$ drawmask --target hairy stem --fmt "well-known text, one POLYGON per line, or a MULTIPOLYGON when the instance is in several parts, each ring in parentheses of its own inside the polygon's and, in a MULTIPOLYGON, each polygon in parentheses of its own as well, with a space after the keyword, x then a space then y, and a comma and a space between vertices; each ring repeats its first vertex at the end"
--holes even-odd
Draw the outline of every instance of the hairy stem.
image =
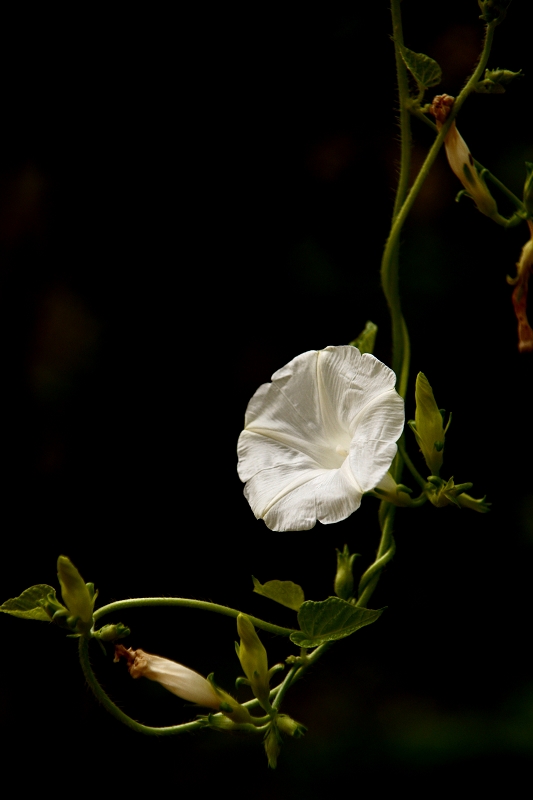
MULTIPOLYGON (((208 602, 185 598, 148 597, 117 601, 101 607, 95 611, 94 616, 95 622, 108 613, 132 608, 159 607, 163 606, 193 608, 210 611, 235 618, 242 612, 225 606, 208 602)), ((289 636, 294 630, 272 624, 250 615, 248 615, 254 626, 271 633, 283 636, 289 636)))

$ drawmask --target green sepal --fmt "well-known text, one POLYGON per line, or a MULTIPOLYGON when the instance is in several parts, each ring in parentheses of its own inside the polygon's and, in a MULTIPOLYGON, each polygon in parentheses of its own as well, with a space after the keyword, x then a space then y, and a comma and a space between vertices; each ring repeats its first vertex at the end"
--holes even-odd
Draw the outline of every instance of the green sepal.
POLYGON ((490 511, 490 503, 486 503, 485 500, 486 496, 477 500, 464 492, 458 497, 459 506, 463 508, 468 508, 479 513, 486 513, 490 511))
POLYGON ((438 476, 430 476, 426 485, 426 494, 431 503, 436 507, 440 508, 451 504, 461 508, 468 508, 484 514, 490 510, 490 504, 485 502, 485 497, 477 500, 465 493, 470 489, 474 485, 470 482, 455 485, 453 477, 446 482, 438 476))
POLYGON ((305 600, 304 591, 299 585, 291 581, 286 581, 272 580, 262 584, 252 575, 254 586, 253 591, 293 610, 298 611, 305 600))
POLYGON ((338 640, 350 635, 361 628, 374 622, 379 618, 383 610, 372 610, 355 606, 337 597, 330 597, 324 601, 306 601, 302 606, 298 614, 298 620, 301 630, 291 634, 290 638, 292 642, 298 646, 308 648, 317 646, 327 642, 338 640))
POLYGON ((100 641, 113 641, 117 639, 125 638, 130 635, 131 632, 129 628, 121 623, 115 624, 106 624, 101 628, 93 632, 93 636, 100 641))
POLYGON ((362 354, 367 353, 373 354, 378 328, 376 324, 370 321, 367 321, 365 327, 361 333, 353 340, 349 344, 357 348, 362 354))
POLYGON ((421 93, 427 89, 440 83, 442 76, 442 71, 438 63, 433 59, 422 53, 417 53, 404 46, 400 46, 400 51, 405 64, 407 68, 413 76, 421 93))
POLYGON ((48 585, 39 584, 28 588, 18 597, 6 600, 0 607, 0 611, 19 618, 50 622, 56 612, 62 610, 68 614, 67 610, 57 599, 55 589, 48 585))
MULTIPOLYGON (((210 727, 217 730, 233 732, 234 731, 244 731, 252 734, 257 734, 262 732, 252 723, 235 723, 226 716, 219 714, 210 713, 209 715, 197 715, 197 721, 201 723, 203 727, 210 727)), ((250 719, 254 720, 251 716, 250 719)))
POLYGON ((281 733, 298 739, 303 737, 307 731, 307 727, 296 721, 287 715, 285 714, 278 714, 276 718, 276 723, 280 732, 281 733))

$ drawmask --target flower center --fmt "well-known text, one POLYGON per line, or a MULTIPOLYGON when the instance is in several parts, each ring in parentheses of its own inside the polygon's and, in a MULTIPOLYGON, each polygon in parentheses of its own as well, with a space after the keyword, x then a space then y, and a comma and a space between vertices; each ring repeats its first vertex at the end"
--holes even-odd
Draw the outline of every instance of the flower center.
POLYGON ((335 449, 337 453, 345 458, 349 455, 348 451, 340 445, 337 445, 335 449))

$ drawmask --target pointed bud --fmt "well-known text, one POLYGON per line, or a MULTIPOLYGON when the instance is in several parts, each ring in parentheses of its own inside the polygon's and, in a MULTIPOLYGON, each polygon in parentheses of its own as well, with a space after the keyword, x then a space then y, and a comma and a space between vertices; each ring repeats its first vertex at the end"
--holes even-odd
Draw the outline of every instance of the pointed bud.
POLYGON ((66 556, 60 556, 57 563, 58 577, 61 586, 62 598, 70 614, 68 621, 69 626, 81 633, 87 633, 90 629, 92 621, 94 603, 96 598, 93 585, 85 583, 77 569, 66 556))
POLYGON ((432 389, 427 379, 423 373, 419 373, 416 380, 415 395, 416 403, 415 420, 408 423, 413 431, 428 467, 432 475, 438 475, 443 461, 443 451, 445 440, 445 435, 451 420, 451 416, 445 429, 443 425, 443 416, 435 401, 432 389))
POLYGON ((277 765, 277 759, 281 749, 282 739, 276 725, 272 724, 264 740, 265 750, 268 760, 268 764, 270 768, 275 769, 277 765))
POLYGON ((245 614, 239 614, 237 618, 237 630, 241 639, 240 644, 236 644, 237 654, 242 667, 256 697, 264 707, 269 707, 269 698, 270 690, 269 686, 267 653, 256 632, 251 620, 245 614))
POLYGON ((354 584, 353 573, 353 563, 358 554, 354 554, 350 555, 348 547, 345 543, 343 551, 337 550, 337 570, 334 583, 335 594, 342 599, 348 601, 353 595, 354 584))

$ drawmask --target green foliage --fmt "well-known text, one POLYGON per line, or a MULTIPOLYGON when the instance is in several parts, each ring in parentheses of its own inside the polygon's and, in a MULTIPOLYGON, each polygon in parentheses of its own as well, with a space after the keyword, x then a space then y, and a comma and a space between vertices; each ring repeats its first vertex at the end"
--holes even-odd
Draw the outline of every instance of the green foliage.
POLYGON ((376 324, 370 321, 367 321, 364 330, 349 344, 359 349, 362 354, 367 353, 373 354, 378 328, 376 324))
POLYGON ((350 635, 359 629, 376 621, 384 610, 373 610, 357 607, 337 597, 330 597, 326 600, 318 602, 312 601, 306 601, 302 606, 298 615, 298 620, 301 630, 293 633, 290 637, 291 641, 298 646, 307 648, 314 647, 324 643, 338 640, 350 635))
POLYGON ((50 622, 54 611, 63 608, 56 597, 56 593, 54 588, 48 585, 39 584, 26 589, 19 597, 10 599, 3 603, 0 607, 0 611, 19 618, 36 620, 50 622), (47 612, 46 607, 51 607, 51 613, 47 612))
POLYGON ((303 590, 299 585, 291 581, 287 581, 271 580, 262 585, 253 575, 254 591, 259 594, 296 611, 298 611, 304 602, 305 598, 303 590))
POLYGON ((427 89, 440 83, 442 75, 442 71, 438 63, 433 59, 422 53, 417 53, 402 45, 400 49, 401 54, 407 68, 413 76, 418 86, 420 92, 422 93, 427 89))

